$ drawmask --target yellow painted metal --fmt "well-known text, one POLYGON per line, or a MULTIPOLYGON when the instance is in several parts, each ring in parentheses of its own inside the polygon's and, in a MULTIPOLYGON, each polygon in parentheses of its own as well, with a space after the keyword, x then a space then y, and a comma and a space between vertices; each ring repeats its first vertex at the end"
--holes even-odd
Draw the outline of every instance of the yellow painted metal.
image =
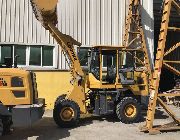
POLYGON ((132 7, 134 3, 134 0, 130 0, 129 8, 128 13, 128 15, 126 19, 125 32, 123 44, 124 47, 128 46, 129 42, 128 44, 129 34, 128 32, 131 30, 129 30, 131 22, 132 22, 132 8, 134 7, 132 7))
POLYGON ((74 87, 72 91, 67 94, 67 98, 70 99, 71 99, 76 102, 79 106, 82 113, 86 113, 87 112, 86 108, 85 99, 86 99, 85 94, 85 79, 83 70, 82 70, 78 56, 76 54, 74 47, 74 45, 76 45, 80 46, 82 44, 78 42, 71 37, 67 35, 61 33, 52 23, 48 23, 48 29, 53 37, 55 38, 59 45, 60 45, 70 61, 70 65, 71 73, 73 77, 73 83, 74 87))
POLYGON ((166 63, 167 62, 163 62, 163 65, 168 69, 177 75, 180 75, 180 71, 166 63))
POLYGON ((160 97, 157 97, 158 100, 161 105, 169 115, 169 117, 170 115, 177 124, 178 125, 180 125, 180 121, 176 116, 171 110, 162 100, 160 97))
POLYGON ((180 31, 180 28, 174 27, 168 27, 168 30, 176 31, 180 31))
POLYGON ((41 98, 45 98, 46 102, 46 109, 52 109, 54 108, 54 104, 58 96, 68 93, 69 90, 70 92, 73 88, 69 81, 70 81, 72 77, 69 71, 34 71, 36 75, 37 88, 38 92, 38 96, 41 98))
POLYGON ((138 70, 135 70, 134 73, 134 80, 136 81, 139 79, 137 78, 142 78, 144 82, 143 84, 139 84, 129 85, 128 88, 136 95, 138 95, 147 96, 149 91, 149 84, 152 76, 151 71, 151 67, 149 57, 145 40, 144 32, 142 28, 141 21, 141 10, 140 12, 141 1, 139 0, 130 0, 128 15, 126 19, 125 34, 124 36, 123 47, 124 50, 127 50, 127 53, 130 54, 133 49, 136 50, 141 49, 144 53, 144 62, 137 57, 134 56, 134 59, 146 67, 146 69, 143 69, 138 72, 138 70), (140 47, 141 48, 134 48, 134 46, 138 43, 136 42, 141 42, 140 47))
POLYGON ((75 51, 74 46, 74 45, 81 46, 81 43, 78 42, 70 36, 66 35, 59 31, 57 27, 55 26, 57 22, 56 23, 57 18, 56 11, 57 0, 53 0, 52 3, 52 5, 50 7, 46 6, 45 2, 40 0, 39 2, 35 0, 31 0, 34 11, 34 13, 36 17, 41 23, 45 28, 47 31, 48 29, 52 36, 55 39, 59 45, 64 53, 65 57, 70 60, 69 66, 73 77, 73 79, 71 80, 74 87, 73 90, 65 94, 68 96, 65 98, 71 99, 77 103, 79 105, 81 113, 85 113, 87 112, 86 108, 85 99, 86 99, 85 92, 85 78, 84 73, 80 65, 80 62, 78 57, 75 51))
MULTIPOLYGON (((165 104, 158 96, 158 91, 160 79, 161 71, 163 64, 169 69, 179 76, 180 75, 179 71, 167 64, 167 61, 163 62, 163 59, 165 55, 169 55, 168 54, 173 52, 179 45, 177 44, 171 48, 165 53, 166 42, 168 30, 168 27, 170 18, 170 14, 172 6, 174 6, 180 10, 180 5, 173 0, 165 0, 164 3, 162 19, 160 32, 158 44, 157 52, 156 56, 154 72, 153 71, 152 85, 149 102, 147 116, 146 120, 146 124, 142 129, 142 131, 149 131, 149 133, 156 131, 164 130, 162 126, 154 128, 153 129, 153 125, 155 110, 157 100, 158 100, 160 104, 171 117, 172 117, 176 124, 166 127, 166 130, 169 130, 180 129, 180 127, 178 127, 180 124, 180 122, 173 112, 168 108, 165 104)), ((160 96, 162 95, 161 93, 160 96)))
POLYGON ((165 63, 171 63, 180 64, 180 61, 175 61, 167 60, 162 61, 165 63))
POLYGON ((47 13, 48 16, 50 12, 51 13, 54 13, 55 11, 58 0, 31 0, 31 2, 35 3, 36 6, 37 4, 38 11, 42 13, 38 13, 44 15, 47 13))
POLYGON ((155 111, 157 97, 159 84, 160 79, 160 75, 161 71, 163 58, 164 54, 165 43, 166 41, 167 29, 169 21, 169 17, 170 13, 171 5, 172 0, 165 0, 165 5, 163 13, 164 13, 162 20, 161 26, 161 30, 164 32, 160 32, 158 46, 158 51, 156 55, 155 68, 153 75, 152 84, 153 87, 150 94, 150 97, 148 109, 146 121, 146 126, 148 130, 151 130, 153 126, 153 123, 155 111))
POLYGON ((179 16, 180 14, 180 8, 179 1, 177 0, 172 0, 173 4, 173 6, 177 12, 178 14, 179 16))
POLYGON ((164 56, 166 56, 171 53, 179 47, 180 47, 180 42, 179 42, 176 44, 168 50, 165 52, 164 56))
POLYGON ((130 85, 129 88, 135 95, 148 96, 149 94, 148 77, 146 73, 146 71, 138 71, 140 72, 135 71, 134 74, 134 80, 137 81, 138 81, 139 78, 142 79, 143 83, 139 84, 137 83, 133 85, 130 85))
POLYGON ((92 73, 89 73, 87 79, 90 79, 88 80, 87 80, 87 84, 90 89, 94 89, 102 87, 101 86, 101 85, 100 81, 96 79, 92 73))
MULTIPOLYGON (((86 78, 81 68, 79 60, 77 56, 73 45, 81 46, 79 45, 82 45, 71 37, 60 32, 55 26, 56 21, 57 17, 56 12, 56 7, 57 1, 53 1, 51 7, 46 6, 42 5, 43 1, 39 0, 31 0, 34 10, 36 17, 42 24, 51 34, 53 38, 57 41, 67 59, 71 60, 70 61, 69 65, 73 79, 73 89, 66 93, 66 98, 70 99, 74 101, 79 105, 81 113, 85 113, 87 112, 86 108, 86 104, 85 83, 87 78, 87 88, 94 89, 99 89, 106 88, 104 89, 124 88, 132 90, 132 92, 136 95, 147 95, 148 93, 148 82, 146 74, 142 71, 135 72, 135 76, 134 79, 138 82, 138 78, 142 79, 143 83, 137 83, 133 85, 128 85, 124 86, 119 82, 118 73, 117 71, 116 83, 114 84, 104 84, 102 80, 103 69, 102 68, 102 49, 111 50, 117 50, 122 49, 126 49, 122 46, 94 46, 94 48, 99 48, 100 54, 100 80, 97 80, 90 72, 86 78)), ((137 49, 131 48, 129 49, 131 50, 124 50, 127 51, 134 51, 137 49)), ((137 1, 133 1, 136 6, 139 1, 138 0, 137 1)), ((136 32, 136 31, 132 33, 135 34, 139 34, 139 31, 136 32)), ((118 66, 118 62, 117 60, 117 64, 118 66)), ((131 32, 130 29, 129 32, 131 32)))
POLYGON ((74 115, 74 110, 70 107, 64 107, 61 111, 59 115, 60 115, 61 119, 64 121, 71 121, 73 119, 74 115))
MULTIPOLYGON (((102 68, 102 64, 103 66, 102 62, 103 64, 102 55, 102 47, 99 48, 100 56, 100 74, 99 74, 101 86, 102 86, 102 74, 103 76, 102 71, 103 73, 102 68)), ((110 88, 108 86, 107 84, 107 88, 110 88)), ((114 85, 113 84, 113 86, 114 86, 114 85)))
POLYGON ((137 42, 141 42, 139 46, 140 46, 144 53, 144 63, 143 61, 136 57, 135 59, 140 63, 144 65, 147 69, 147 71, 146 72, 149 78, 148 80, 149 82, 149 86, 151 86, 152 72, 150 62, 149 55, 146 44, 144 32, 142 27, 141 18, 141 1, 139 0, 130 0, 128 15, 126 19, 125 35, 124 36, 123 47, 127 49, 132 48, 135 46, 136 46, 137 42))
MULTIPOLYGON (((148 84, 148 80, 147 69, 142 69, 138 70, 136 68, 134 72, 134 76, 133 78, 135 82, 134 84, 128 85, 123 85, 119 79, 120 78, 119 76, 118 67, 116 67, 116 72, 117 70, 115 83, 111 84, 107 83, 102 81, 103 72, 102 65, 102 51, 100 51, 100 80, 97 80, 94 76, 93 74, 89 73, 87 79, 87 87, 91 89, 104 89, 128 89, 134 93, 134 95, 138 95, 147 96, 149 92, 148 84), (138 83, 139 79, 140 79, 144 82, 142 83, 138 83)), ((115 47, 109 46, 109 50, 113 50, 119 52, 119 51, 132 53, 132 51, 136 51, 140 49, 128 49, 128 48, 124 50, 124 47, 115 47)), ((96 48, 100 50, 108 50, 108 46, 96 46, 93 48, 96 48)), ((117 62, 116 66, 118 66, 120 63, 121 59, 119 59, 118 54, 117 52, 117 62)), ((130 73, 127 73, 127 78, 132 76, 132 72, 128 72, 130 73)))
POLYGON ((72 91, 68 93, 67 98, 68 99, 70 99, 74 101, 79 105, 81 113, 87 113, 86 102, 85 88, 85 84, 84 87, 80 86, 76 84, 76 85, 73 86, 73 90, 72 91))
POLYGON ((127 117, 132 118, 136 115, 137 111, 136 107, 132 104, 127 104, 129 105, 125 106, 125 108, 124 112, 126 116, 127 117))
MULTIPOLYGON (((115 83, 119 83, 118 82, 120 78, 119 73, 119 66, 121 63, 119 61, 119 51, 117 49, 116 54, 116 63, 117 61, 116 66, 117 64, 116 69, 116 76, 115 83)), ((121 60, 120 59, 120 61, 121 61, 121 60)))
MULTIPOLYGON (((34 71, 36 75, 37 86, 38 92, 38 96, 41 98, 45 98, 46 100, 46 109, 53 109, 54 107, 54 102, 56 101, 57 97, 63 94, 67 94, 69 92, 73 90, 73 85, 68 81, 70 81, 72 77, 70 72, 68 71, 34 71)), ((92 74, 89 74, 90 77, 94 78, 94 80, 90 78, 90 80, 89 81, 94 81, 94 84, 91 82, 92 84, 91 88, 92 87, 95 88, 99 88, 100 86, 100 82, 97 80, 95 78, 92 74)), ((87 91, 90 89, 86 88, 86 92, 87 91)))
MULTIPOLYGON (((69 81, 71 80, 71 76, 70 72, 66 71, 34 71, 36 74, 37 86, 38 92, 38 96, 41 98, 45 98, 46 100, 46 109, 53 109, 56 98, 61 95, 69 92, 72 91, 73 87, 70 83, 69 81)), ((107 87, 106 85, 103 86, 101 85, 99 80, 97 80, 91 73, 87 76, 90 77, 86 79, 90 79, 86 81, 91 83, 89 84, 89 86, 87 82, 88 87, 92 89, 104 88, 108 88, 107 87)), ((148 95, 148 89, 146 83, 144 84, 145 90, 140 91, 139 86, 141 85, 137 85, 135 86, 131 85, 129 88, 133 91, 135 95, 139 95, 146 96, 148 95)), ((143 81, 147 81, 146 73, 138 72, 134 74, 138 76, 134 76, 136 77, 140 77, 144 78, 143 81)), ((128 87, 123 87, 122 84, 117 84, 116 87, 122 89, 122 88, 126 88, 128 87)), ((115 86, 113 83, 112 85, 108 85, 109 88, 114 88, 115 86)), ((88 88, 85 89, 88 90, 88 88)), ((135 80, 137 80, 136 78, 135 80)))
POLYGON ((180 90, 179 92, 174 94, 172 93, 167 93, 165 94, 161 93, 163 94, 158 94, 158 97, 161 97, 165 96, 166 98, 166 96, 170 97, 174 96, 172 97, 180 96, 180 90))
POLYGON ((32 82, 31 78, 30 73, 24 70, 22 70, 15 68, 1 68, 0 71, 0 102, 2 102, 4 106, 5 105, 9 105, 32 104, 33 102, 33 95, 32 82), (22 79, 23 85, 22 87, 13 87, 12 84, 12 79, 13 77, 17 77, 22 79), (23 97, 19 98, 14 96, 14 94, 12 93, 16 91, 21 91, 25 92, 25 97, 23 97))
POLYGON ((56 7, 58 0, 30 0, 34 13, 37 19, 38 20, 39 20, 44 27, 47 28, 47 22, 50 22, 54 24, 55 26, 57 23, 57 18, 56 7))

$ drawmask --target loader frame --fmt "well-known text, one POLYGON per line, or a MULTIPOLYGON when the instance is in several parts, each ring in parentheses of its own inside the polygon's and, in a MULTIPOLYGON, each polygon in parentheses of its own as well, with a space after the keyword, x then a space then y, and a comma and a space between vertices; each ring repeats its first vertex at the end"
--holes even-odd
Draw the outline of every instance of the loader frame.
POLYGON ((173 6, 179 15, 180 15, 180 3, 174 0, 165 0, 164 3, 162 19, 161 25, 157 51, 156 55, 155 64, 153 75, 151 83, 152 83, 152 86, 150 91, 150 95, 148 108, 146 122, 145 126, 141 127, 141 131, 145 132, 149 132, 149 134, 156 134, 160 132, 161 131, 180 130, 180 119, 176 117, 175 113, 172 112, 172 111, 160 97, 171 96, 180 96, 180 93, 173 94, 171 93, 165 94, 159 93, 158 89, 159 89, 161 70, 163 66, 178 76, 180 76, 180 70, 175 67, 174 67, 169 64, 180 64, 180 60, 173 61, 175 60, 166 60, 165 57, 166 56, 171 53, 175 52, 178 47, 180 47, 180 42, 177 43, 172 47, 166 51, 166 49, 165 51, 166 45, 167 35, 169 30, 174 32, 179 31, 180 31, 180 28, 174 27, 169 27, 169 23, 171 14, 171 10, 173 6), (173 122, 168 124, 156 126, 153 125, 154 120, 155 110, 157 103, 158 102, 169 115, 175 121, 173 122))

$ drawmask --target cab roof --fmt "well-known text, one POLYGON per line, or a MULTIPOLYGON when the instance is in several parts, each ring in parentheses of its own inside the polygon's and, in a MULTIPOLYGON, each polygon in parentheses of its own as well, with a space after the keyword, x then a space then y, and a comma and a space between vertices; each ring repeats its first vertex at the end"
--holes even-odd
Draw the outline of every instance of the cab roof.
POLYGON ((105 50, 117 50, 130 51, 137 51, 142 49, 140 48, 135 49, 129 48, 127 48, 123 46, 114 46, 100 45, 96 45, 98 46, 93 46, 93 48, 95 48, 105 50))

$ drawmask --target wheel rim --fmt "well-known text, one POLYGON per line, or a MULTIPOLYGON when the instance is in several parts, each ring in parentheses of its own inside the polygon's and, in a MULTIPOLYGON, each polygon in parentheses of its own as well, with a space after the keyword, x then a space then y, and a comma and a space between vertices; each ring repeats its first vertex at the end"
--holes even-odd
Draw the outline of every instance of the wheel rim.
POLYGON ((72 119, 73 117, 74 119, 74 110, 70 107, 65 107, 61 110, 60 115, 61 119, 64 121, 71 121, 72 119))
POLYGON ((126 105, 125 109, 125 113, 126 117, 130 117, 131 118, 135 116, 137 111, 136 107, 134 106, 136 105, 131 104, 127 104, 129 105, 126 105))

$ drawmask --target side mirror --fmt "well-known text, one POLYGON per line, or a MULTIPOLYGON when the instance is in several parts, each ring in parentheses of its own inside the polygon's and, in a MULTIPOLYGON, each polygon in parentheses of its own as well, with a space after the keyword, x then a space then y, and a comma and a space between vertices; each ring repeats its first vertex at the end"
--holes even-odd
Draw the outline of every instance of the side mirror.
POLYGON ((88 50, 88 56, 86 57, 91 57, 91 50, 88 50))

